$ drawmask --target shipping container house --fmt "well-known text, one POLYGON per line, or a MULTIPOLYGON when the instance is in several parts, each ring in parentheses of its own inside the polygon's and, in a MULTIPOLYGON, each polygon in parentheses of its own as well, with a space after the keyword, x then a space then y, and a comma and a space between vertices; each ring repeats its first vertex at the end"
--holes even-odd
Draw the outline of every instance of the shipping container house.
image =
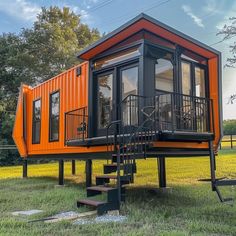
POLYGON ((136 160, 142 158, 156 157, 158 161, 159 187, 166 187, 165 157, 176 157, 210 156, 212 189, 218 192, 217 183, 215 176, 215 154, 222 136, 222 107, 221 54, 216 50, 144 14, 141 14, 83 50, 78 55, 84 62, 34 87, 22 85, 19 97, 13 136, 21 156, 26 160, 31 158, 52 159, 58 159, 60 164, 59 181, 63 184, 63 160, 86 160, 86 180, 88 197, 104 192, 108 192, 108 202, 101 202, 87 199, 78 201, 78 205, 91 205, 98 208, 98 212, 102 213, 109 209, 117 209, 124 198, 124 185, 134 181, 134 175, 136 171, 136 160), (104 175, 96 176, 96 186, 91 186, 91 171, 93 159, 107 159, 111 162, 104 165, 104 175), (116 179, 116 187, 106 187, 112 179, 116 179))

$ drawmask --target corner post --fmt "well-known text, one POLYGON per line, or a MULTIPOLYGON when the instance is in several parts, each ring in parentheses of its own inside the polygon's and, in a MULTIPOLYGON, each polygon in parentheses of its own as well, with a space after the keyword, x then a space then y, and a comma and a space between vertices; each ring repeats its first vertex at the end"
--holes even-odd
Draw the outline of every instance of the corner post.
POLYGON ((64 160, 59 160, 59 184, 58 182, 59 186, 65 185, 64 184, 64 160))
POLYGON ((23 173, 22 174, 23 178, 27 178, 28 176, 28 166, 27 159, 24 159, 23 162, 23 173))
POLYGON ((86 165, 85 170, 86 168, 86 187, 90 187, 92 184, 92 160, 90 159, 88 160, 86 160, 86 165))
POLYGON ((71 165, 72 163, 72 175, 76 175, 76 161, 74 160, 73 159, 71 165))
POLYGON ((165 157, 159 157, 158 159, 157 157, 158 171, 159 187, 162 188, 166 188, 166 170, 165 161, 165 157))

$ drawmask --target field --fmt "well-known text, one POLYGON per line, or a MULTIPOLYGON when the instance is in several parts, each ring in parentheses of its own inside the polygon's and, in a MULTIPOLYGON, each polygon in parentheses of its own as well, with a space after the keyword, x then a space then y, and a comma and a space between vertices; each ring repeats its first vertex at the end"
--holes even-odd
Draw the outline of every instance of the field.
MULTIPOLYGON (((22 167, 4 167, 0 168, 0 235, 96 235, 236 235, 236 205, 223 204, 219 202, 215 193, 211 191, 209 182, 200 182, 199 179, 210 177, 209 172, 209 158, 184 158, 180 159, 172 158, 167 159, 167 178, 168 186, 172 187, 172 191, 165 193, 153 193, 150 189, 157 188, 157 170, 156 159, 138 161, 137 172, 135 179, 135 183, 128 188, 127 193, 127 201, 122 205, 121 214, 129 218, 123 223, 113 223, 86 225, 74 225, 69 222, 63 222, 51 224, 47 224, 42 222, 27 223, 28 220, 36 219, 50 216, 61 211, 75 210, 76 211, 84 211, 85 209, 77 209, 75 204, 76 200, 85 196, 85 185, 84 162, 77 162, 76 169, 76 176, 71 176, 71 165, 69 162, 65 164, 66 187, 54 187, 57 185, 58 163, 34 165, 29 165, 28 179, 21 179, 22 167), (13 210, 42 209, 44 212, 39 215, 26 218, 17 217, 10 215, 13 210)), ((217 176, 220 177, 226 176, 230 178, 236 178, 236 150, 222 150, 217 159, 217 176)), ((222 188, 223 197, 236 197, 236 188, 226 187, 222 188)), ((100 174, 103 162, 97 161, 93 163, 93 175, 100 174)))

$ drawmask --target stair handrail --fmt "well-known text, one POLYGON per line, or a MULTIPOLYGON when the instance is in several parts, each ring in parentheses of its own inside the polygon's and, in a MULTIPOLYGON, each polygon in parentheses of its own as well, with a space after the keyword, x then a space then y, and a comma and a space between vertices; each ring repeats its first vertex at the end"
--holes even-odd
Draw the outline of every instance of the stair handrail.
POLYGON ((115 120, 117 121, 113 121, 109 124, 108 125, 106 129, 107 130, 106 134, 107 144, 107 151, 109 154, 109 129, 113 126, 115 125, 114 140, 113 144, 114 148, 113 152, 116 152, 117 156, 117 180, 116 185, 117 183, 118 199, 118 204, 120 207, 121 199, 121 189, 120 172, 120 159, 121 141, 121 135, 119 131, 121 131, 122 124, 122 120, 115 120), (117 148, 118 143, 117 140, 117 131, 119 134, 119 148, 117 148))

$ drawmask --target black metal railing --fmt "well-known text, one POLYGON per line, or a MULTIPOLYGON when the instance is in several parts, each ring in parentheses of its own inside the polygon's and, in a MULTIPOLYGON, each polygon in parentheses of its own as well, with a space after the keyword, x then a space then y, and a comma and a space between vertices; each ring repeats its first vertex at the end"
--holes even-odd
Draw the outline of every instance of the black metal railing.
POLYGON ((121 119, 127 133, 132 132, 132 130, 144 123, 147 119, 146 125, 150 126, 149 122, 153 124, 151 126, 153 132, 166 131, 181 131, 203 133, 210 132, 214 133, 213 111, 212 100, 207 98, 198 97, 187 95, 175 93, 162 93, 164 94, 159 94, 152 97, 146 97, 135 95, 129 95, 122 101, 120 111, 121 109, 121 119))
POLYGON ((65 142, 73 140, 79 140, 84 141, 88 136, 88 116, 87 107, 81 107, 83 108, 76 109, 65 113, 65 142))
POLYGON ((212 119, 213 117, 212 104, 212 100, 205 98, 175 93, 167 93, 163 94, 160 94, 158 99, 159 103, 159 118, 160 130, 176 131, 197 132, 199 133, 212 132, 211 125, 213 123, 212 119))

